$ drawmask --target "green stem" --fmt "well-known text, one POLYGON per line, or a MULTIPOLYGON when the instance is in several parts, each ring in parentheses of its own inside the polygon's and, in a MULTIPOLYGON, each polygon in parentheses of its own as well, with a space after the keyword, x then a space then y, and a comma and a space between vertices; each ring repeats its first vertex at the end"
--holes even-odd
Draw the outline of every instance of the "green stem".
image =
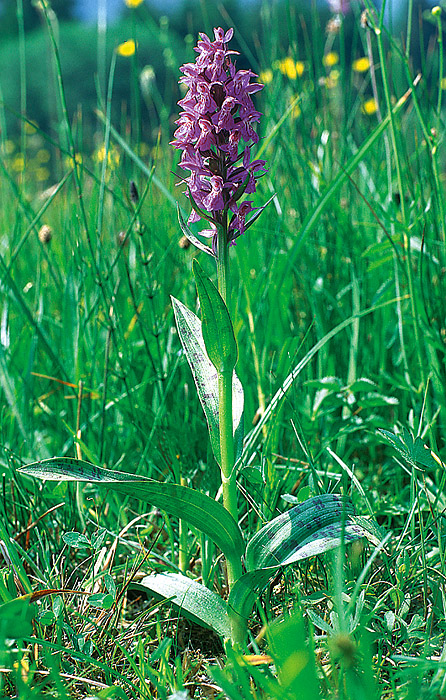
MULTIPOLYGON (((185 575, 187 571, 188 567, 188 547, 187 543, 188 527, 186 522, 181 518, 179 520, 179 568, 181 572, 185 575)), ((180 484, 183 486, 187 486, 186 480, 182 475, 180 478, 180 484)))
MULTIPOLYGON (((223 500, 223 505, 238 523, 237 492, 236 476, 234 470, 234 448, 233 425, 232 394, 232 382, 233 370, 226 372, 219 372, 218 377, 219 405, 219 424, 221 463, 221 473, 223 500)), ((218 290, 229 309, 229 260, 227 240, 227 217, 222 224, 218 231, 217 250, 218 255, 217 265, 218 290)), ((227 561, 227 568, 228 586, 230 591, 235 581, 242 575, 241 561, 227 561)))
POLYGON ((228 292, 229 278, 229 254, 227 242, 227 220, 225 224, 218 229, 217 248, 217 272, 218 290, 226 305, 228 306, 228 300, 229 296, 228 292))
MULTIPOLYGON (((234 469, 234 444, 232 426, 232 372, 220 373, 218 377, 219 401, 219 419, 220 441, 222 490, 223 496, 223 505, 238 523, 237 492, 237 488, 234 469)), ((233 561, 227 560, 227 566, 228 586, 230 591, 235 581, 241 576, 241 565, 240 561, 233 561)))

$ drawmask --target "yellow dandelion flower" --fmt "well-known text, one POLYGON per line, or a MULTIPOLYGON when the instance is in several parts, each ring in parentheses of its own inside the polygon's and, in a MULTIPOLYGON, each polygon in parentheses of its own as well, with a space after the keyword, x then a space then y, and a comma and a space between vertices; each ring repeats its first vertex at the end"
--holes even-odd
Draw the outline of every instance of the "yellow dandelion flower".
POLYGON ((131 39, 118 45, 116 52, 120 55, 125 57, 129 57, 135 54, 136 46, 135 40, 131 39))
POLYGON ((446 90, 446 78, 442 78, 441 83, 440 82, 441 88, 442 90, 446 90))
POLYGON ((377 110, 377 104, 375 99, 374 98, 370 98, 364 102, 361 108, 361 110, 364 114, 371 115, 375 114, 377 110))
POLYGON ((143 0, 124 0, 127 7, 131 8, 135 8, 137 7, 145 1, 143 0))
POLYGON ((37 181, 42 182, 47 181, 50 176, 50 172, 48 168, 43 166, 42 167, 38 167, 35 172, 35 177, 37 181))
MULTIPOLYGON (((119 152, 114 149, 110 148, 107 155, 107 162, 108 166, 118 165, 120 160, 120 156, 119 152)), ((101 164, 104 160, 106 151, 104 146, 102 146, 94 153, 94 159, 101 164)))
POLYGON ((291 57, 287 57, 279 62, 279 70, 290 79, 295 79, 297 76, 297 74, 294 61, 291 57))
POLYGON ((353 71, 360 73, 366 72, 370 67, 370 62, 368 58, 369 57, 362 57, 353 61, 352 67, 353 71))
POLYGON ((332 51, 325 54, 322 60, 324 66, 327 67, 332 67, 338 63, 339 61, 339 56, 337 52, 332 51))
POLYGON ((272 82, 273 78, 273 72, 270 68, 260 72, 259 77, 260 82, 263 84, 268 84, 272 82))
POLYGON ((82 156, 80 153, 76 153, 74 159, 70 156, 66 156, 64 160, 66 166, 70 168, 74 168, 76 162, 79 165, 83 164, 82 163, 82 156))
POLYGON ((273 63, 273 67, 277 67, 280 71, 290 79, 295 80, 299 75, 299 77, 303 74, 305 67, 304 63, 300 61, 295 62, 291 57, 287 57, 280 61, 275 65, 273 63))
POLYGON ((14 158, 12 162, 12 169, 17 172, 23 172, 25 163, 25 160, 23 154, 19 153, 14 158))
POLYGON ((297 61, 295 64, 296 71, 298 76, 301 77, 304 72, 305 68, 305 64, 301 61, 297 61))

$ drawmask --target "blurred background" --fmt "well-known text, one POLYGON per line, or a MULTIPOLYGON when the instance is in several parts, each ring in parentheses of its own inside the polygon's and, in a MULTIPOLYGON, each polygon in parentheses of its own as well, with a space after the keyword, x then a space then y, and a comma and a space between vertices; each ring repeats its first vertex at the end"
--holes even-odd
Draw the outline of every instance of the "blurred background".
MULTIPOLYGON (((193 48, 200 30, 211 34, 214 26, 235 26, 236 32, 232 47, 241 51, 240 68, 247 62, 264 80, 273 78, 272 68, 290 56, 298 67, 305 60, 305 75, 287 76, 297 80, 296 89, 305 90, 305 78, 314 84, 324 76, 321 56, 334 46, 334 36, 341 26, 345 46, 355 48, 343 57, 345 69, 367 50, 357 46, 363 4, 346 0, 272 0, 224 0, 217 2, 200 0, 50 0, 46 17, 40 0, 0 0, 0 135, 4 150, 11 150, 24 127, 31 133, 34 128, 60 142, 61 107, 58 97, 58 73, 51 38, 51 33, 58 48, 69 117, 79 136, 77 148, 92 154, 103 139, 103 126, 98 119, 98 111, 104 112, 108 94, 112 122, 123 136, 138 144, 141 156, 156 143, 161 130, 164 142, 170 138, 177 112, 179 65, 194 58, 193 48), (273 35, 271 31, 271 17, 276 18, 273 35), (309 65, 308 58, 313 53, 314 65, 309 65)), ((425 3, 414 1, 411 53, 415 71, 423 63, 421 55, 432 37, 435 29, 425 3)), ((405 0, 389 0, 386 6, 386 22, 388 29, 404 43, 406 28, 407 6, 405 0)), ((43 161, 38 172, 43 180, 50 170, 43 161)), ((36 150, 42 145, 36 137, 36 150)))

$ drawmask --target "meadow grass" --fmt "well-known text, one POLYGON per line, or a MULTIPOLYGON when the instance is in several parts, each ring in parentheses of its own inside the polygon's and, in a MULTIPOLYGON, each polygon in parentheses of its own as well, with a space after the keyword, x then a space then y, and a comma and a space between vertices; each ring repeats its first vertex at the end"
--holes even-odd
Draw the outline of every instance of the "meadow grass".
MULTIPOLYGON (((443 550, 445 393, 445 170, 441 14, 429 13, 436 33, 419 59, 412 56, 409 38, 392 37, 371 9, 365 18, 354 8, 351 33, 334 16, 328 33, 315 12, 305 25, 287 4, 289 36, 279 40, 280 8, 265 2, 262 8, 263 34, 255 41, 234 31, 238 45, 266 84, 257 104, 264 114, 258 151, 270 168, 260 182, 255 205, 275 197, 257 222, 231 251, 232 308, 239 351, 237 371, 245 390, 246 445, 238 479, 242 531, 251 534, 293 502, 321 493, 349 493, 358 512, 378 519, 385 540, 380 547, 357 543, 281 571, 263 592, 250 621, 250 644, 244 655, 177 613, 164 601, 149 599, 138 590, 138 581, 150 571, 183 571, 224 595, 226 586, 220 555, 211 541, 156 508, 92 485, 33 481, 17 472, 19 466, 56 455, 77 457, 104 466, 190 486, 215 497, 220 480, 202 413, 174 325, 170 293, 194 310, 197 298, 191 270, 196 253, 181 236, 176 203, 187 213, 189 204, 176 186, 177 155, 168 144, 175 114, 161 120, 158 137, 141 150, 144 125, 136 114, 138 65, 134 60, 133 102, 120 123, 112 120, 114 57, 107 90, 98 101, 97 154, 82 148, 82 123, 66 109, 63 71, 53 42, 54 86, 60 118, 58 134, 43 132, 24 114, 19 146, 3 139, 0 180, 0 274, 2 289, 0 330, 1 440, 0 603, 43 590, 31 629, 10 641, 7 626, 0 627, 0 689, 5 697, 183 698, 264 698, 425 699, 445 696, 445 554, 443 550), (41 182, 27 162, 27 149, 51 153, 49 176, 41 182)), ((212 262, 198 254, 207 274, 215 275, 212 262)))

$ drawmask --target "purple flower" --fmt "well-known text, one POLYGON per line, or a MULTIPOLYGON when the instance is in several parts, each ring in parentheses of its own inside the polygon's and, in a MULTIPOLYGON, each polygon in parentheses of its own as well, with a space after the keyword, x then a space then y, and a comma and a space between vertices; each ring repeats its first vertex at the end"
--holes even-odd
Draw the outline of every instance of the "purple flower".
POLYGON ((251 160, 251 145, 260 139, 252 126, 260 120, 261 114, 255 109, 251 95, 262 89, 263 85, 251 81, 256 75, 250 70, 237 70, 230 56, 237 53, 226 48, 233 35, 233 30, 229 29, 226 34, 222 28, 215 28, 213 41, 205 34, 201 33, 195 50, 198 54, 195 63, 187 63, 181 67, 182 77, 179 81, 187 87, 187 93, 178 103, 182 110, 179 117, 172 145, 183 151, 179 166, 190 173, 182 180, 187 186, 186 194, 194 205, 188 222, 194 222, 204 218, 210 222, 211 227, 201 232, 203 236, 211 236, 215 255, 216 249, 217 229, 223 227, 227 234, 227 244, 234 244, 237 237, 243 234, 247 226, 246 217, 253 209, 251 201, 238 202, 244 194, 254 194, 257 180, 266 171, 265 160, 251 160))

